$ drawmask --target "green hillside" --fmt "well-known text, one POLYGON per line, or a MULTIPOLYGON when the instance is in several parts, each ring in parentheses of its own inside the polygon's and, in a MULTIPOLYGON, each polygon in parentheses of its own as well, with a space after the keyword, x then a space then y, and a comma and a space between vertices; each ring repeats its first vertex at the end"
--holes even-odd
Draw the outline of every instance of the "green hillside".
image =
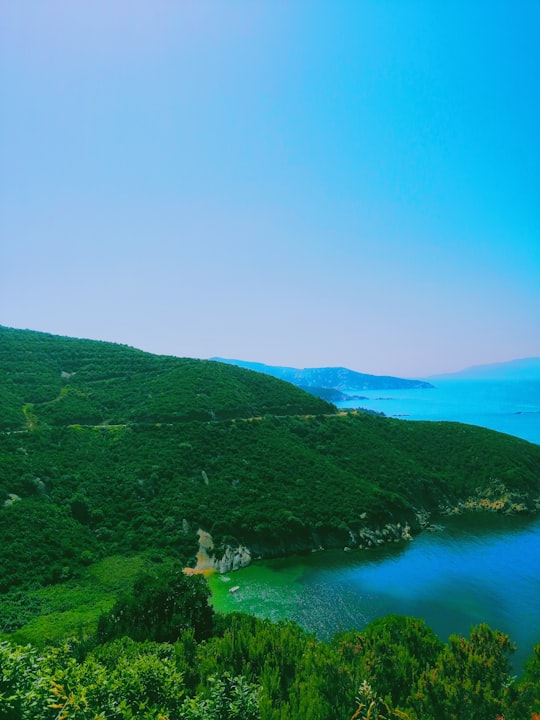
POLYGON ((540 446, 484 429, 455 423, 406 422, 362 413, 337 413, 333 406, 275 378, 220 363, 155 356, 124 346, 0 328, 0 632, 9 642, 0 642, 0 719, 21 720, 28 717, 121 718, 296 720, 309 717, 329 720, 370 717, 447 719, 492 717, 520 718, 527 709, 540 707, 540 675, 533 661, 519 684, 510 675, 511 640, 484 626, 471 630, 470 640, 452 636, 446 646, 418 621, 389 617, 325 645, 292 624, 274 624, 243 616, 213 617, 201 576, 189 578, 179 570, 196 559, 199 527, 213 535, 218 557, 228 547, 247 546, 254 557, 286 554, 320 547, 367 547, 408 536, 445 512, 484 509, 510 513, 536 511, 540 494, 540 446), (30 642, 37 648, 16 646, 30 642))
POLYGON ((246 544, 254 555, 272 556, 319 547, 365 546, 402 536, 406 525, 415 533, 429 514, 460 506, 489 506, 503 511, 534 510, 540 490, 540 447, 481 428, 450 423, 411 423, 363 414, 336 414, 333 407, 279 380, 236 367, 209 362, 155 356, 122 346, 1 328, 0 353, 5 407, 0 441, 0 591, 56 582, 78 575, 84 566, 107 555, 155 550, 186 562, 195 557, 198 527, 210 532, 218 546, 246 544))
POLYGON ((109 343, 56 336, 32 331, 11 329, 0 326, 0 399, 4 410, 0 419, 0 429, 20 429, 38 424, 61 426, 73 424, 122 424, 132 422, 166 423, 257 416, 270 413, 278 415, 311 414, 334 411, 334 407, 292 386, 255 372, 247 373, 233 366, 200 360, 152 355, 130 347, 109 343))

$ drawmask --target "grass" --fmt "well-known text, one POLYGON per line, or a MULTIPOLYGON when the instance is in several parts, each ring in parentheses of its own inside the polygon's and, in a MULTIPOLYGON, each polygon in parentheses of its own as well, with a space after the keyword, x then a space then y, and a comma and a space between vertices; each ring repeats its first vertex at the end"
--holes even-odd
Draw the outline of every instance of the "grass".
POLYGON ((130 589, 138 576, 152 564, 146 557, 139 555, 134 557, 111 556, 89 567, 83 577, 78 580, 48 587, 28 593, 27 600, 39 607, 39 614, 13 633, 7 636, 13 641, 22 644, 30 643, 37 646, 41 646, 57 642, 68 636, 87 636, 94 632, 100 615, 111 608, 120 594, 130 589))

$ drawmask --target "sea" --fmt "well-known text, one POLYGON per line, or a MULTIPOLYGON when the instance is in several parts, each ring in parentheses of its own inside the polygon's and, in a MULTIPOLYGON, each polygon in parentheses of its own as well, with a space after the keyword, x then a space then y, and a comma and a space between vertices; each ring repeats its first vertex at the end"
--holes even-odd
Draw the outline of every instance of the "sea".
MULTIPOLYGON (((409 541, 377 548, 349 552, 332 550, 268 561, 257 561, 247 568, 224 576, 214 575, 210 580, 214 605, 220 611, 241 611, 276 620, 292 619, 322 639, 330 639, 335 633, 352 629, 361 630, 370 621, 392 612, 422 618, 445 642, 451 634, 469 635, 471 627, 484 622, 509 635, 517 646, 511 660, 515 673, 520 673, 535 644, 540 643, 540 517, 504 517, 492 513, 446 518, 437 532, 425 532, 409 541), (232 586, 239 586, 234 593, 228 592, 232 586)), ((338 404, 343 408, 363 408, 401 419, 405 422, 446 420, 478 425, 540 444, 540 380, 486 380, 438 379, 432 389, 368 391, 351 388, 348 392, 365 398, 338 404)))
POLYGON ((406 420, 445 420, 477 425, 519 437, 540 445, 540 380, 485 380, 435 379, 430 381, 434 388, 401 390, 374 390, 348 389, 346 394, 362 396, 360 398, 336 404, 341 408, 361 408, 406 420))

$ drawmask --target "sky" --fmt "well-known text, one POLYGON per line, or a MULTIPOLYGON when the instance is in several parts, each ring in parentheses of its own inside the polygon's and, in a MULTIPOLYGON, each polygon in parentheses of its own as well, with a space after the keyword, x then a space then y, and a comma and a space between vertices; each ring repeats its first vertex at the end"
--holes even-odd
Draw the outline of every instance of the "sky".
POLYGON ((540 4, 535 0, 338 0, 21 0, 0 3, 0 325, 128 344, 155 353, 204 358, 217 356, 299 367, 344 366, 361 372, 419 377, 540 354, 540 4))

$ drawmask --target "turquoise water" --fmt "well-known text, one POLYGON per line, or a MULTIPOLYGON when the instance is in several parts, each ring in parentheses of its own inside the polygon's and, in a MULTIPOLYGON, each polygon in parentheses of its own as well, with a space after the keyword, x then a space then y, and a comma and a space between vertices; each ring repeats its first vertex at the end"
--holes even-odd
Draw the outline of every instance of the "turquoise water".
POLYGON ((216 606, 224 611, 237 610, 277 620, 289 617, 322 638, 329 639, 337 632, 354 628, 360 629, 372 620, 391 612, 420 617, 445 641, 451 633, 469 634, 470 627, 483 621, 508 634, 519 646, 512 663, 518 672, 536 643, 540 642, 540 522, 487 514, 474 516, 448 518, 443 531, 421 534, 411 541, 369 550, 349 552, 332 551, 257 563, 224 579, 216 575, 212 580, 216 606), (227 589, 234 585, 240 588, 232 595, 227 589))
MULTIPOLYGON (((215 605, 220 609, 245 611, 275 620, 291 618, 322 638, 329 638, 339 631, 363 627, 372 620, 391 612, 422 617, 444 641, 452 633, 468 634, 472 625, 484 622, 508 634, 518 646, 513 663, 518 673, 540 637, 540 520, 475 514, 470 516, 448 518, 442 531, 433 533, 425 532, 411 541, 363 551, 327 551, 304 556, 257 563, 224 579, 217 576, 211 580, 215 605), (227 591, 234 585, 240 586, 234 594, 227 591)), ((387 391, 354 391, 370 399, 341 404, 342 408, 361 406, 410 420, 450 420, 475 424, 510 434, 540 444, 540 381, 480 381, 444 380, 431 390, 387 391)))
POLYGON ((409 420, 449 420, 478 425, 513 435, 540 444, 540 380, 519 380, 507 381, 449 380, 432 380, 434 389, 368 391, 351 389, 346 392, 364 396, 368 399, 338 403, 339 407, 345 408, 358 406, 384 413, 391 417, 398 417, 409 420))

